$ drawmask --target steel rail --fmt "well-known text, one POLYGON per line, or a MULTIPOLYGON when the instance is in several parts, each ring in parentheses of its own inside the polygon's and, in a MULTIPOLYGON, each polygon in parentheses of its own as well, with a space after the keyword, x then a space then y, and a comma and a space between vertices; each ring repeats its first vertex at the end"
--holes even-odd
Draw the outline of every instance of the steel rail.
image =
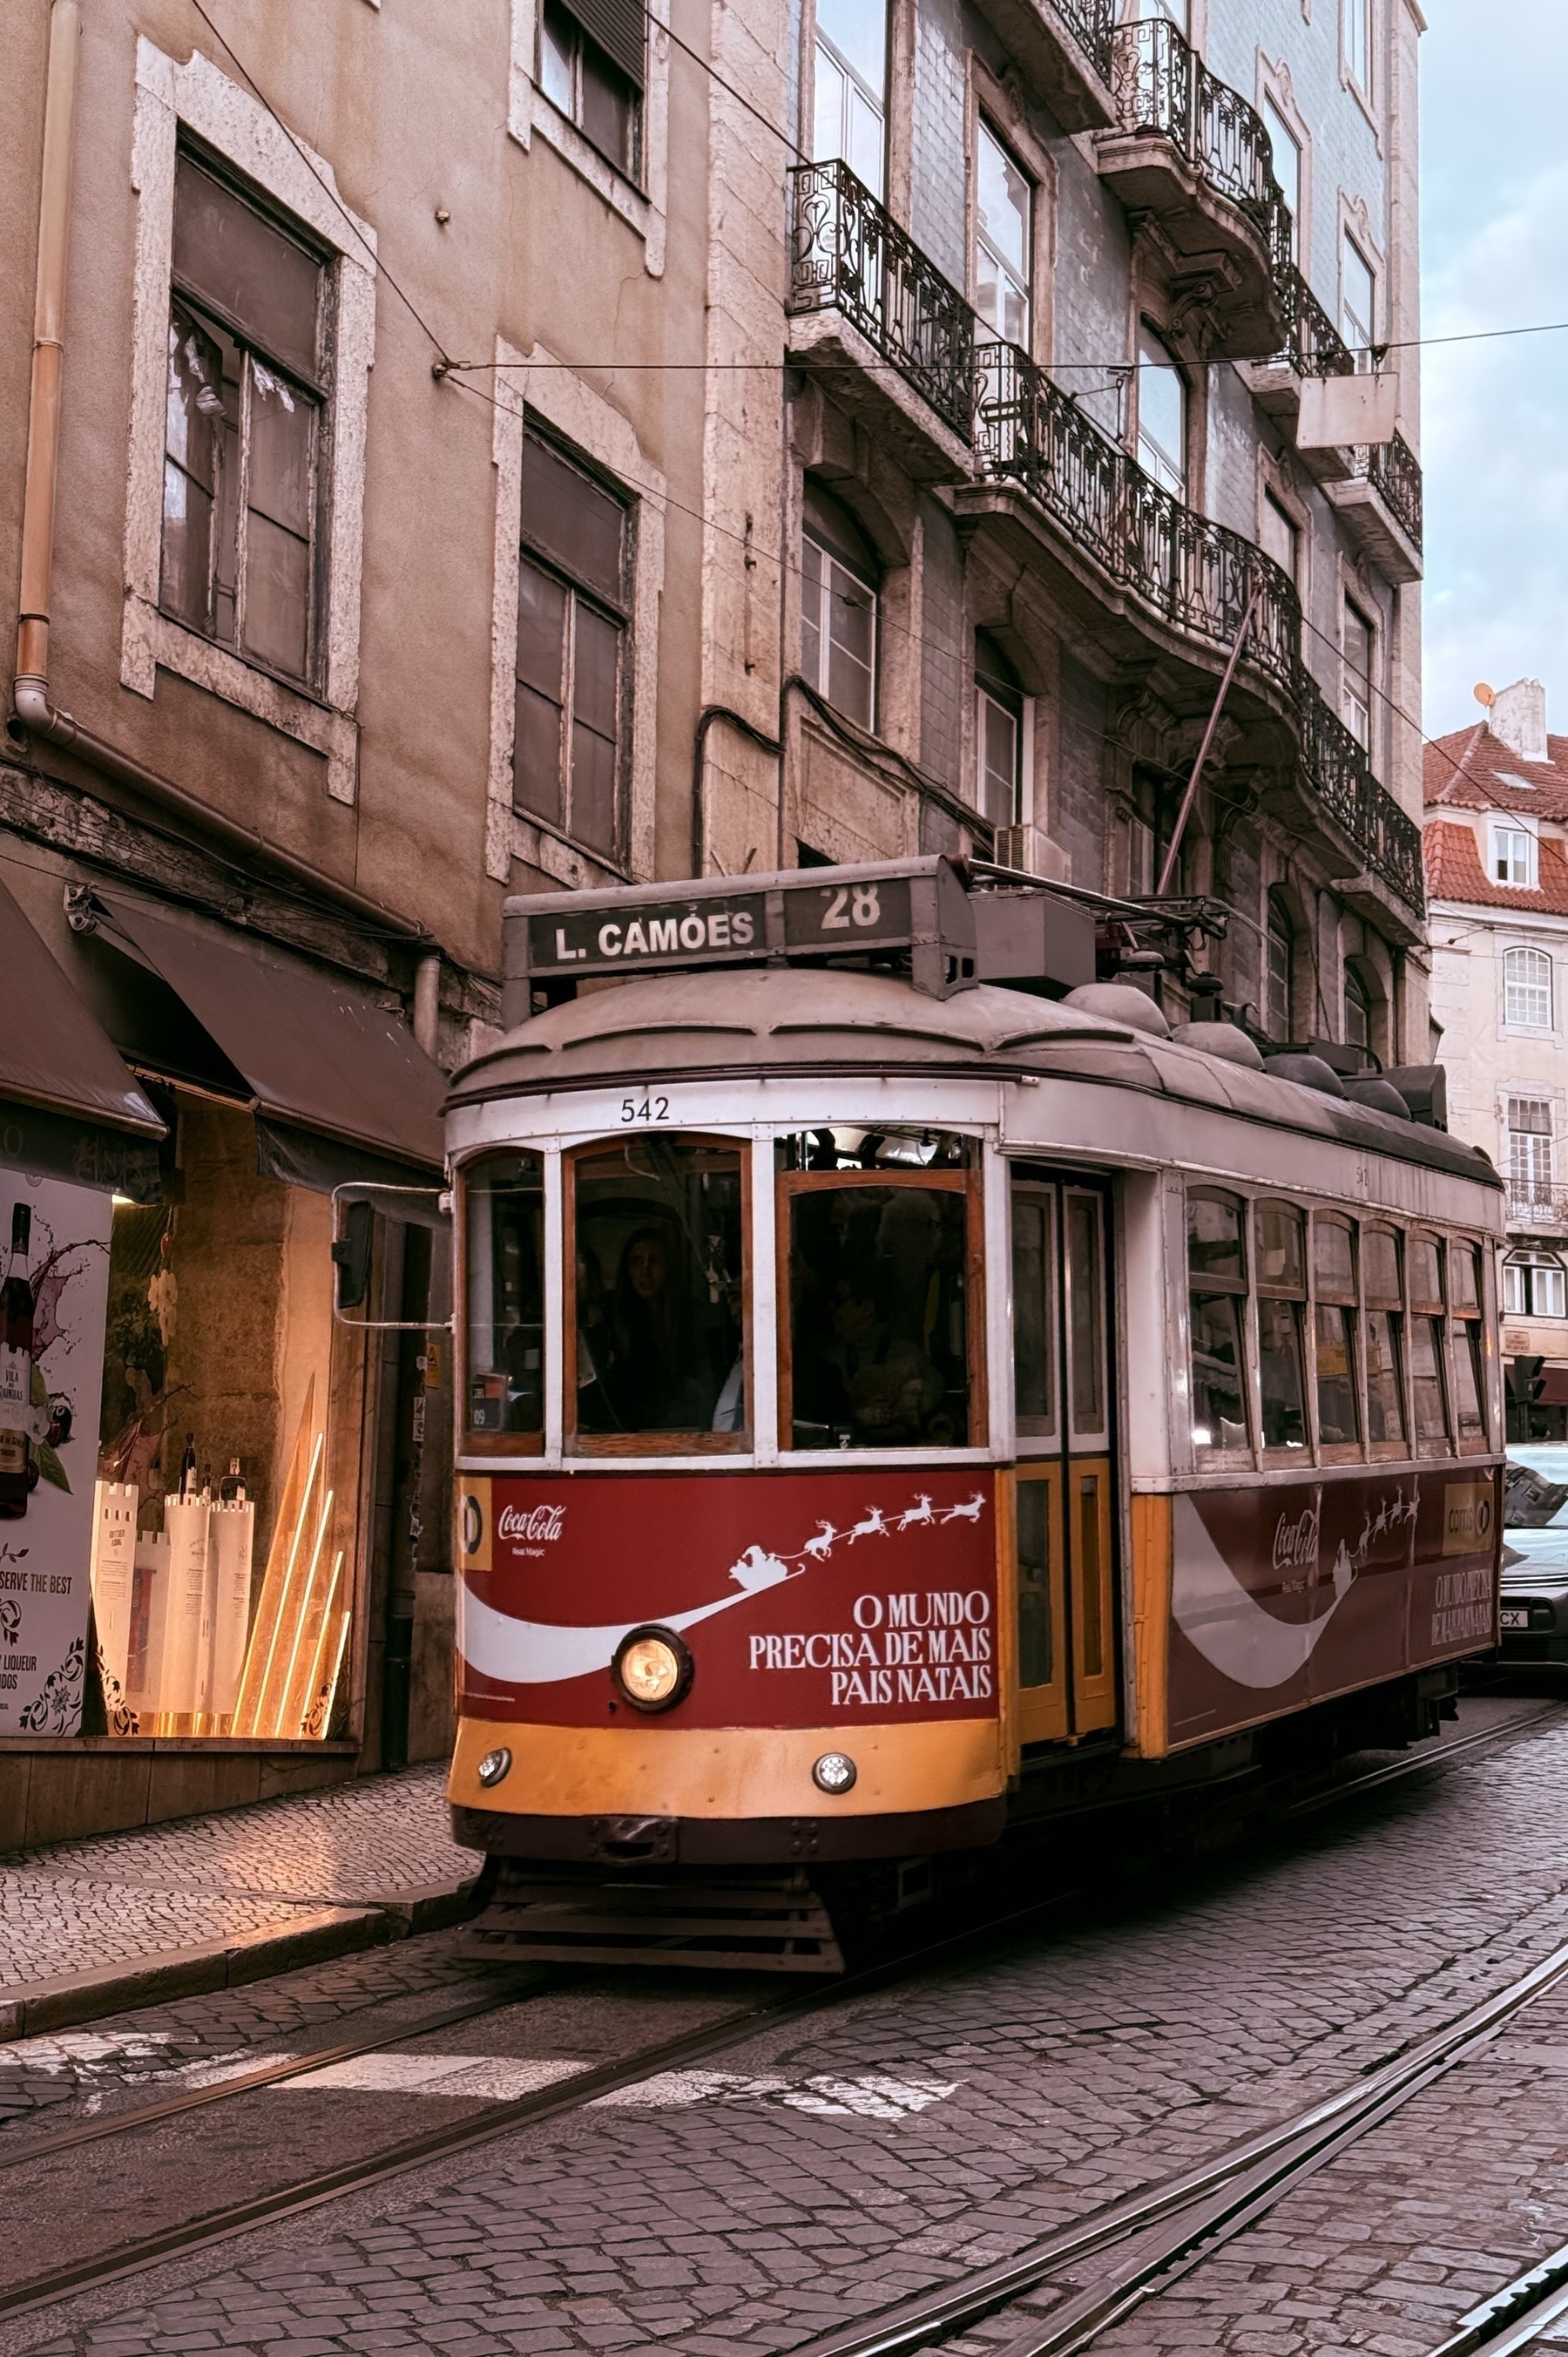
POLYGON ((1507 2285, 1460 2319, 1453 2333, 1429 2357, 1509 2357, 1527 2349, 1547 2327, 1568 2312, 1568 2248, 1566 2244, 1507 2285))

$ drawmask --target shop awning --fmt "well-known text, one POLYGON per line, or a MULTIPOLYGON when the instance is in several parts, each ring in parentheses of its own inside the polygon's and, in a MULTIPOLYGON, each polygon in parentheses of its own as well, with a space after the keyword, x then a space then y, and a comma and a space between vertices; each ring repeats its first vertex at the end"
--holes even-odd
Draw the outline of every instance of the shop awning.
POLYGON ((9 891, 0 884, 0 971, 5 976, 7 1019, 0 1028, 0 1163, 145 1200, 157 1200, 157 1143, 166 1135, 166 1125, 9 891))
POLYGON ((1549 1365, 1541 1369, 1541 1386, 1536 1404, 1550 1405, 1568 1405, 1568 1365, 1549 1365))
MULTIPOLYGON (((95 893, 106 938, 118 934, 170 987, 251 1089, 259 1118, 349 1144, 381 1163, 407 1171, 439 1172, 444 1163, 440 1107, 448 1084, 439 1068, 420 1050, 401 1014, 378 1006, 363 993, 326 972, 274 958, 253 942, 224 936, 117 894, 95 893)), ((345 1157, 344 1177, 355 1175, 352 1157, 345 1157)))

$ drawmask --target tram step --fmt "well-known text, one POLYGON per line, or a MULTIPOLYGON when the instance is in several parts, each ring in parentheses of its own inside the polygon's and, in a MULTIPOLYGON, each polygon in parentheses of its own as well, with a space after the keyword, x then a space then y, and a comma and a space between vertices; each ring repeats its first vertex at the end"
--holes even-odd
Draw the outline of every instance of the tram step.
POLYGON ((845 1964, 827 1910, 815 1889, 795 1876, 701 1882, 671 1878, 567 1879, 549 1873, 530 1873, 504 1866, 488 1906, 466 1926, 461 1943, 465 1953, 520 1961, 636 1964, 829 1974, 843 1973, 845 1964))

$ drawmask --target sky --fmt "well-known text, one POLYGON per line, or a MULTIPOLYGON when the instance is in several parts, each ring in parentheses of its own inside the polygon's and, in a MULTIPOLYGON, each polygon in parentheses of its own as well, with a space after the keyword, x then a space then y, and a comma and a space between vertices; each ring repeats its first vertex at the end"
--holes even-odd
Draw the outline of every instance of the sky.
MULTIPOLYGON (((1546 683, 1549 728, 1568 735, 1568 332, 1471 344, 1428 343, 1423 354, 1422 445, 1425 495, 1424 728, 1439 736, 1480 717, 1472 687, 1534 676, 1546 683)), ((1429 28, 1422 39, 1423 332, 1427 339, 1568 317, 1568 0, 1425 0, 1429 28)))

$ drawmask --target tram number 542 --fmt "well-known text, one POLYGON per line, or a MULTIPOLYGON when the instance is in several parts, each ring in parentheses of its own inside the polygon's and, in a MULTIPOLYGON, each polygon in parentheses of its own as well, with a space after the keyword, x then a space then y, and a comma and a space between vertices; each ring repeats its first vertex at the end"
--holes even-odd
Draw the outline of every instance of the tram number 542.
POLYGON ((877 885, 874 882, 836 888, 827 896, 829 904, 821 920, 822 931, 873 927, 878 923, 881 914, 877 885))
POLYGON ((665 1094, 651 1094, 639 1099, 631 1095, 622 1099, 620 1108, 620 1121, 623 1125, 666 1123, 670 1117, 670 1100, 665 1094))

